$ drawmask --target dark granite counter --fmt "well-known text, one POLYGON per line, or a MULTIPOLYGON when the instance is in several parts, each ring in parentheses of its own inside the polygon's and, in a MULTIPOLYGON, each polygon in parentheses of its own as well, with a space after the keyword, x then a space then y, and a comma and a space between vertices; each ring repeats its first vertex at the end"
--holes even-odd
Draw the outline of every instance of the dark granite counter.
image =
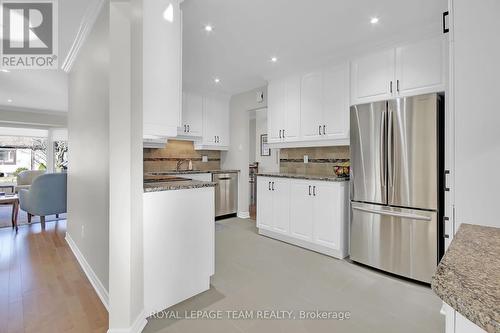
POLYGON ((327 176, 311 175, 298 174, 284 173, 258 173, 257 176, 264 177, 269 177, 288 178, 295 179, 316 180, 321 181, 340 182, 349 181, 348 177, 327 176))
POLYGON ((145 174, 148 176, 166 176, 171 175, 190 174, 194 174, 213 173, 217 174, 220 173, 238 173, 241 171, 239 170, 181 170, 177 171, 173 170, 168 171, 151 172, 145 174))
POLYGON ((192 180, 187 179, 185 180, 169 181, 145 183, 144 186, 144 193, 150 192, 169 191, 173 190, 194 189, 208 187, 215 187, 217 183, 211 182, 198 181, 192 180))
POLYGON ((490 333, 500 333, 500 228, 496 228, 476 225, 462 224, 455 236, 448 250, 438 266, 432 281, 432 289, 446 303, 469 320, 490 333))

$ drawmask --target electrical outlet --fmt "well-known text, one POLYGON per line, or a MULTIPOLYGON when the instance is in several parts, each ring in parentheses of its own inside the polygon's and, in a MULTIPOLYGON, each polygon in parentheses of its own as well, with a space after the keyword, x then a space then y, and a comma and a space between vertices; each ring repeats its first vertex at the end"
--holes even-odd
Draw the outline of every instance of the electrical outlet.
POLYGON ((304 155, 304 162, 305 164, 309 163, 309 159, 308 155, 304 155))
POLYGON ((208 156, 204 155, 202 157, 202 161, 203 163, 207 163, 208 161, 208 156))
POLYGON ((83 239, 85 236, 85 227, 83 224, 81 227, 81 238, 83 239))

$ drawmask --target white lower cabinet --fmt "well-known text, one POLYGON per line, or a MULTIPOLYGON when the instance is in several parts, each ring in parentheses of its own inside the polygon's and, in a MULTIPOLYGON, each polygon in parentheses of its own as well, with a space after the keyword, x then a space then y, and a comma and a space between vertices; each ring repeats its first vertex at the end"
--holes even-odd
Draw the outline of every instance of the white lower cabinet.
POLYGON ((288 234, 290 229, 289 218, 290 220, 290 204, 288 195, 290 191, 290 182, 288 179, 278 178, 264 178, 258 177, 258 192, 257 196, 262 201, 260 207, 257 212, 257 221, 258 227, 282 234, 288 234))
POLYGON ((466 318, 456 311, 450 306, 444 302, 444 307, 446 318, 446 333, 485 333, 487 332, 466 318))
POLYGON ((339 258, 345 258, 348 254, 348 182, 313 181, 309 180, 266 177, 258 177, 257 212, 257 225, 260 234, 339 258))

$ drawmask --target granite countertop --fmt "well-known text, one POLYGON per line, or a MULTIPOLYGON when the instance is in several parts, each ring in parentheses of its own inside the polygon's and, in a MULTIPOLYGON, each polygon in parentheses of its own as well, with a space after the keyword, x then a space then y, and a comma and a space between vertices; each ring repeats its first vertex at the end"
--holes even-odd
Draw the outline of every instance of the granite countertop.
POLYGON ((500 228, 489 227, 476 225, 462 224, 455 236, 448 250, 441 261, 432 280, 432 289, 441 299, 469 320, 490 333, 500 333, 500 228))
POLYGON ((152 192, 169 191, 173 190, 192 189, 202 188, 209 187, 215 187, 217 183, 211 182, 199 181, 186 179, 181 181, 168 181, 160 182, 144 183, 144 193, 152 192))
POLYGON ((241 171, 239 170, 178 170, 180 171, 172 170, 168 170, 170 171, 166 171, 152 172, 146 173, 146 175, 151 176, 169 175, 188 174, 212 173, 238 173, 241 171))
POLYGON ((276 173, 273 172, 269 173, 257 173, 257 176, 266 177, 271 177, 288 178, 297 179, 314 180, 325 181, 336 182, 340 182, 349 181, 349 177, 338 177, 334 175, 330 176, 310 175, 301 174, 281 173, 276 173))

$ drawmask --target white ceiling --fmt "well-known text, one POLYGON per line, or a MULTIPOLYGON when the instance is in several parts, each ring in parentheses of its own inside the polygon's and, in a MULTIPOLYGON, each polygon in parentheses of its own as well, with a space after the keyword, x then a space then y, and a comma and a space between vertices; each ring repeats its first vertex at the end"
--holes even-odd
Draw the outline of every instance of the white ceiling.
POLYGON ((266 79, 333 63, 347 57, 365 52, 373 48, 425 35, 440 33, 442 16, 447 6, 446 0, 278 0, 184 0, 183 5, 183 79, 185 89, 204 91, 218 91, 232 94, 250 90, 266 84, 266 79), (203 28, 205 24, 213 25, 213 32, 207 34, 203 28), (370 17, 378 17, 381 21, 376 25, 371 25, 370 17), (272 56, 278 57, 278 62, 274 64, 269 61, 272 56), (214 84, 214 77, 220 77, 221 83, 214 84))
MULTIPOLYGON (((67 74, 61 70, 18 70, 8 73, 0 72, 0 106, 7 108, 11 107, 20 108, 27 108, 36 111, 43 111, 48 110, 66 112, 68 107, 67 82, 67 74), (12 103, 7 101, 12 99, 12 103)), ((91 1, 85 0, 65 0, 58 1, 59 9, 59 65, 61 66, 72 45, 84 14, 91 1)))

